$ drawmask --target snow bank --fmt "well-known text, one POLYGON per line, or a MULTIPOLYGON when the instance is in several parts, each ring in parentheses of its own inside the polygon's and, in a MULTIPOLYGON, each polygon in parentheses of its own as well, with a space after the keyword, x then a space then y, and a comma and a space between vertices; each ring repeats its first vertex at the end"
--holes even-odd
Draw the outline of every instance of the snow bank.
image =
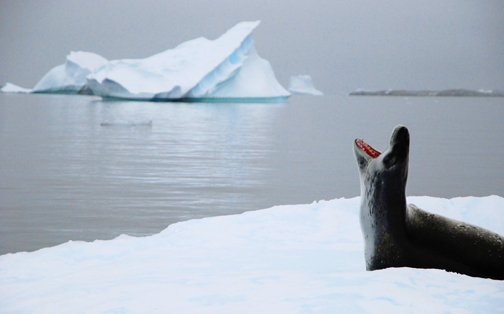
MULTIPOLYGON (((504 311, 504 282, 465 276, 438 270, 400 268, 366 272, 363 254, 363 244, 358 217, 359 198, 319 201, 308 205, 281 206, 237 215, 193 220, 171 225, 160 234, 141 238, 122 236, 110 241, 72 242, 30 253, 0 255, 0 312, 5 313, 316 313, 492 313, 504 311)), ((504 198, 493 196, 482 198, 439 199, 428 197, 410 197, 409 201, 429 211, 477 224, 499 233, 504 234, 504 198)))
POLYGON ((323 96, 323 92, 320 91, 315 88, 313 84, 312 79, 310 75, 301 75, 297 76, 294 76, 290 77, 288 90, 294 94, 306 94, 310 95, 323 96))
POLYGON ((265 99, 283 101, 291 94, 278 83, 269 62, 259 57, 255 49, 252 31, 259 25, 260 21, 239 23, 214 41, 202 37, 182 43, 176 47, 144 59, 126 59, 109 61, 95 54, 80 52, 72 52, 67 58, 66 63, 52 69, 34 87, 33 92, 46 93, 89 93, 108 98, 161 101, 165 100, 204 101, 215 99, 265 99))

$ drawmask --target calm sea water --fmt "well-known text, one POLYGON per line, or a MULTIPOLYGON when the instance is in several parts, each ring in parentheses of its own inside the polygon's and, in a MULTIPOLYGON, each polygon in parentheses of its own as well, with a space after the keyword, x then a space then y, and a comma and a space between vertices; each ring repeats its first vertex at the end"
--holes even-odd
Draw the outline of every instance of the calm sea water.
POLYGON ((232 214, 279 205, 309 203, 319 200, 359 196, 359 181, 351 143, 356 137, 362 138, 378 149, 386 149, 393 126, 401 123, 409 127, 411 135, 411 150, 408 195, 426 195, 442 197, 504 195, 504 98, 409 98, 326 96, 322 97, 292 96, 286 104, 205 104, 127 102, 104 102, 94 96, 16 95, 0 94, 0 254, 34 250, 72 240, 110 239, 122 234, 141 236, 157 233, 174 222, 210 216, 232 214))

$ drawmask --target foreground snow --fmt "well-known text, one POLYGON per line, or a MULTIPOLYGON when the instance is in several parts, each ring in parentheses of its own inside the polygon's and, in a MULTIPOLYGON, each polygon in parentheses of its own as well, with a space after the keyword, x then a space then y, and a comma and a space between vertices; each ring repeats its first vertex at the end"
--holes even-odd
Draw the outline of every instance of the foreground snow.
MULTIPOLYGON (((92 94, 108 98, 140 100, 159 100, 209 101, 216 99, 254 98, 284 101, 291 94, 278 83, 269 62, 259 57, 255 49, 252 31, 259 25, 260 21, 239 23, 214 41, 202 37, 185 42, 176 47, 144 59, 126 59, 109 61, 96 54, 87 52, 72 52, 66 59, 66 63, 53 68, 37 83, 33 90, 25 90, 25 92, 54 93, 92 94)), ((1 91, 8 92, 20 92, 19 88, 11 88, 1 91)))
MULTIPOLYGON (((364 270, 363 244, 358 218, 359 198, 319 201, 309 205, 280 206, 238 215, 209 218, 173 224, 159 234, 142 238, 122 236, 110 241, 72 242, 30 253, 19 253, 0 256, 0 313, 359 313, 491 313, 504 312, 504 282, 470 277, 438 270, 426 270, 403 268, 368 272, 364 270)), ((449 200, 426 197, 411 197, 407 200, 429 211, 479 225, 504 235, 504 198, 492 196, 483 198, 457 198, 449 200)))

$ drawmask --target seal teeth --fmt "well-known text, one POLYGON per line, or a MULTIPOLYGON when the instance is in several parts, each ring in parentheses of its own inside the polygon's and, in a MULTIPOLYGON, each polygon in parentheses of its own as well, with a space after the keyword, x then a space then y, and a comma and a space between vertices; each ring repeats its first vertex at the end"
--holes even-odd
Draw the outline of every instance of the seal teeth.
POLYGON ((373 148, 371 146, 364 142, 364 139, 356 139, 356 143, 365 153, 374 158, 376 158, 381 155, 381 153, 373 148))

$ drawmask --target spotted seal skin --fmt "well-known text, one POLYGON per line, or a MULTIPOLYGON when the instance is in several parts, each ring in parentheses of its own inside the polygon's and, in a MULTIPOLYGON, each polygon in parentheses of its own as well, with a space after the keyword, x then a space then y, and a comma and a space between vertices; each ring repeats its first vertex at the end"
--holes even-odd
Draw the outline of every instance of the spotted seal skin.
POLYGON ((373 148, 360 139, 354 140, 354 150, 360 174, 361 196, 360 221, 365 243, 366 270, 375 270, 392 267, 436 268, 476 277, 504 280, 504 237, 483 228, 426 212, 412 204, 407 205, 405 191, 408 174, 410 136, 407 128, 401 125, 394 128, 388 148, 382 153, 373 148))

